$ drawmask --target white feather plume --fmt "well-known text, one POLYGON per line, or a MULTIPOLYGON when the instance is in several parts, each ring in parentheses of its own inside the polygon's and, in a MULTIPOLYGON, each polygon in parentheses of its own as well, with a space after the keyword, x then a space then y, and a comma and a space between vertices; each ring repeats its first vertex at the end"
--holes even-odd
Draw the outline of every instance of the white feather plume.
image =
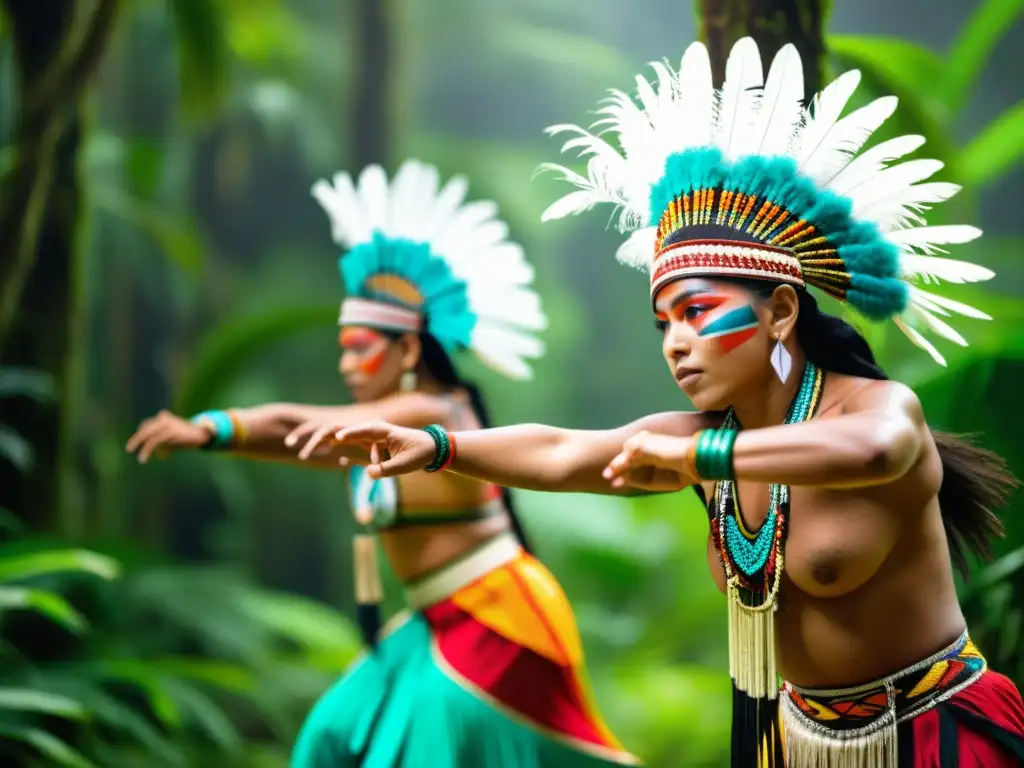
POLYGON ((385 170, 376 164, 364 168, 355 183, 349 173, 339 172, 330 180, 318 180, 310 190, 330 218, 332 239, 347 250, 372 240, 375 234, 429 244, 431 253, 445 260, 453 275, 465 282, 469 309, 477 318, 469 346, 480 359, 512 378, 531 378, 532 371, 526 360, 544 355, 544 344, 532 334, 548 327, 539 297, 532 287, 534 272, 520 245, 508 240, 508 225, 498 218, 498 204, 489 200, 465 201, 469 182, 462 176, 454 176, 441 187, 438 168, 412 159, 402 164, 389 184, 385 170))
MULTIPOLYGON (((638 77, 636 99, 621 91, 611 91, 591 129, 563 124, 548 129, 549 134, 570 134, 562 152, 573 153, 587 164, 582 173, 560 165, 546 164, 541 169, 557 171, 574 189, 552 203, 541 217, 546 221, 580 213, 610 202, 617 210, 617 226, 630 237, 617 249, 616 258, 627 265, 651 269, 657 230, 649 224, 661 211, 650 211, 651 188, 661 180, 669 157, 693 148, 717 148, 729 162, 750 155, 791 158, 800 173, 822 189, 851 200, 853 219, 876 225, 883 236, 900 249, 899 273, 908 283, 973 282, 992 278, 992 270, 967 262, 942 257, 944 246, 968 243, 981 234, 972 226, 927 226, 923 213, 960 191, 956 184, 931 180, 943 164, 931 159, 905 159, 924 144, 923 136, 901 136, 870 146, 871 137, 896 110, 897 98, 886 95, 850 112, 846 110, 862 78, 856 69, 841 74, 804 106, 803 73, 799 54, 792 45, 784 46, 774 58, 765 81, 756 44, 748 37, 737 42, 727 59, 725 82, 720 90, 714 90, 707 47, 697 41, 686 49, 677 72, 670 65, 655 61, 653 83, 638 77)), ((914 341, 943 365, 943 358, 923 334, 925 330, 962 345, 965 339, 938 316, 955 314, 973 317, 987 317, 975 309, 911 286, 911 304, 896 324, 914 341)))

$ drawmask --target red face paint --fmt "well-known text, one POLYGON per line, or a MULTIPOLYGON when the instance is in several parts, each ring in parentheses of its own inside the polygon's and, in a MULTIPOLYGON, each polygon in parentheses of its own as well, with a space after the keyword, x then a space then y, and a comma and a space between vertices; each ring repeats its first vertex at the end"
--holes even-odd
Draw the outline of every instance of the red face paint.
POLYGON ((371 376, 379 372, 387 356, 389 341, 384 335, 367 328, 350 327, 342 329, 339 335, 339 343, 344 353, 353 355, 357 357, 356 370, 360 373, 371 376))
POLYGON ((681 287, 676 298, 666 297, 672 302, 668 312, 657 312, 658 323, 685 323, 691 326, 702 339, 712 340, 723 353, 729 353, 755 336, 760 322, 749 301, 749 295, 739 289, 734 292, 724 289, 700 288, 688 291, 681 287))

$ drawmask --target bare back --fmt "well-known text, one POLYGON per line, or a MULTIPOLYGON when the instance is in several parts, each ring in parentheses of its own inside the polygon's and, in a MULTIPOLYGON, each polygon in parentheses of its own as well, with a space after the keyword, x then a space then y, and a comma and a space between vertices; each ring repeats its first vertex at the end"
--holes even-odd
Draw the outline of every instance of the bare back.
MULTIPOLYGON (((908 666, 947 645, 963 631, 964 623, 953 581, 950 557, 937 497, 942 477, 941 461, 931 436, 915 467, 891 484, 848 490, 808 487, 792 487, 789 531, 785 553, 785 568, 776 621, 779 660, 784 678, 795 684, 808 687, 842 687, 868 682, 908 666)), ((741 482, 738 493, 744 524, 753 531, 762 524, 768 509, 768 486, 741 482)), ((832 374, 829 378, 817 420, 842 415, 844 401, 866 381, 832 374)), ((724 591, 725 577, 720 559, 709 536, 708 563, 719 587, 724 591)), ((703 491, 711 499, 715 485, 706 483, 703 491)))

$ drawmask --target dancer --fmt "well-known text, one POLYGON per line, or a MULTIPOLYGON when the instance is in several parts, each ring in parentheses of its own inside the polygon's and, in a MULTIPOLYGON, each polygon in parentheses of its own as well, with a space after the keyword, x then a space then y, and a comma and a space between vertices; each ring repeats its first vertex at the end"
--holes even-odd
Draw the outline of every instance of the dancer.
POLYGON ((577 189, 552 205, 544 218, 560 218, 609 201, 620 209, 619 227, 632 233, 617 255, 650 273, 650 298, 669 368, 698 412, 657 414, 610 431, 583 432, 530 424, 447 436, 378 423, 333 430, 321 421, 300 428, 297 434, 329 434, 348 446, 372 447, 371 477, 392 476, 441 461, 461 476, 532 489, 616 493, 669 491, 692 485, 709 504, 708 566, 728 600, 730 669, 734 690, 732 765, 742 768, 786 764, 793 768, 1012 766, 1024 759, 1024 705, 1012 681, 990 670, 969 637, 954 588, 952 561, 962 566, 968 549, 984 556, 1001 525, 993 513, 1015 482, 999 458, 958 438, 931 432, 913 391, 885 377, 865 340, 848 324, 819 310, 811 286, 875 321, 892 318, 913 342, 944 362, 923 330, 966 344, 940 316, 985 314, 918 288, 919 281, 984 281, 993 273, 975 265, 936 256, 944 245, 970 242, 981 233, 970 226, 926 226, 921 212, 956 193, 956 185, 929 180, 942 163, 902 159, 923 144, 921 137, 902 136, 858 152, 895 108, 895 98, 881 98, 842 116, 860 78, 856 70, 841 75, 805 108, 801 58, 790 44, 775 57, 764 82, 757 46, 744 38, 731 51, 722 90, 713 89, 708 53, 701 43, 687 49, 678 72, 658 63, 656 86, 638 78, 640 105, 616 91, 602 111, 604 135, 614 134, 622 151, 581 127, 559 126, 575 134, 564 149, 577 148, 589 161, 585 176, 554 165, 577 189))
MULTIPOLYGON (((399 480, 371 478, 357 465, 349 472, 352 506, 362 530, 354 541, 357 601, 363 636, 371 647, 316 704, 299 735, 292 759, 293 768, 463 768, 559 768, 640 764, 614 738, 590 700, 579 635, 570 605, 553 576, 529 552, 507 491, 445 472, 440 464, 399 480), (382 589, 376 562, 378 538, 413 610, 392 621, 377 638, 382 589)), ((143 423, 127 445, 144 462, 156 452, 182 447, 209 448, 255 457, 299 461, 282 440, 296 425, 316 416, 352 424, 377 417, 416 427, 437 423, 439 432, 490 426, 480 393, 457 375, 449 353, 467 348, 501 372, 521 380, 532 374, 525 359, 539 357, 544 349, 533 334, 547 325, 537 295, 530 286, 534 274, 491 201, 464 202, 467 180, 456 176, 439 189, 438 169, 410 160, 399 169, 390 186, 380 166, 366 167, 356 185, 346 172, 316 184, 312 192, 329 214, 335 241, 348 251, 339 261, 347 293, 340 314, 341 372, 357 403, 334 408, 283 404, 202 413, 188 421, 165 413, 143 423)), ((312 461, 337 469, 342 450, 327 445, 312 461)))

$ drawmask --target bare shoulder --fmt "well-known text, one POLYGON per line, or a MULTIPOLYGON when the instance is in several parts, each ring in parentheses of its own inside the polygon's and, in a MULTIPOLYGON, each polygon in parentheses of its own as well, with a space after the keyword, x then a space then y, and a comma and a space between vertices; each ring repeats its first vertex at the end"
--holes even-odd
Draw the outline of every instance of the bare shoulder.
POLYGON ((844 376, 837 381, 837 404, 842 414, 850 414, 874 411, 880 411, 907 416, 916 423, 924 421, 923 411, 919 398, 911 388, 897 381, 867 379, 844 376))
POLYGON ((404 427, 422 427, 429 424, 438 423, 455 430, 460 427, 458 416, 464 404, 449 395, 418 392, 402 392, 385 398, 374 404, 382 411, 381 419, 404 427))

